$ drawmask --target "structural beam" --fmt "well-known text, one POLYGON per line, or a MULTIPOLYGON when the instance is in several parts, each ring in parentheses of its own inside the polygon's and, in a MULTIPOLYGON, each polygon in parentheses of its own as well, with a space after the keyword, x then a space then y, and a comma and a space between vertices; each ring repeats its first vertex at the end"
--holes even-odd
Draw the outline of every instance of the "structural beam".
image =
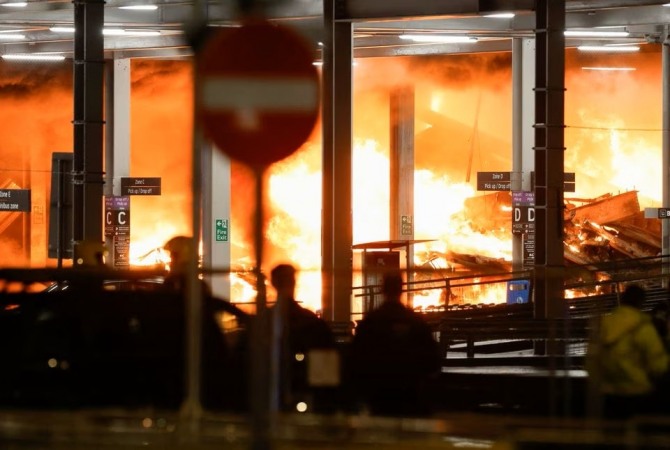
POLYGON ((411 1, 401 0, 389 0, 382 2, 375 0, 339 0, 340 6, 337 11, 336 20, 359 20, 382 19, 440 16, 465 15, 476 15, 483 12, 490 12, 498 10, 517 11, 534 9, 535 0, 452 0, 448 1, 416 0, 411 1))
POLYGON ((102 242, 102 227, 103 167, 103 116, 104 80, 103 36, 100 31, 104 24, 104 0, 76 0, 74 4, 75 35, 74 44, 74 121, 73 190, 73 240, 102 242))
POLYGON ((323 154, 322 163, 323 180, 322 189, 322 272, 322 297, 323 318, 332 321, 349 321, 351 313, 353 224, 352 219, 352 158, 353 136, 352 111, 353 104, 352 83, 353 48, 353 27, 351 23, 334 21, 337 0, 324 0, 325 33, 322 51, 323 56, 322 123, 323 154))
POLYGON ((565 41, 563 32, 565 28, 565 0, 537 0, 535 121, 535 161, 536 261, 535 314, 537 318, 556 317, 562 315, 564 253, 563 249, 564 165, 564 149, 565 41))

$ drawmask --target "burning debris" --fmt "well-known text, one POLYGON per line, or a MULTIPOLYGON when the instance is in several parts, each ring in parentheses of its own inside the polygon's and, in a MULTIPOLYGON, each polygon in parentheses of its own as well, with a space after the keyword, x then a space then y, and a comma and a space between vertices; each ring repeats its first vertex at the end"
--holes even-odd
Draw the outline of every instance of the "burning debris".
MULTIPOLYGON (((589 264, 602 263, 629 258, 640 258, 656 256, 661 252, 661 227, 659 219, 646 219, 640 207, 637 190, 619 194, 606 194, 592 199, 574 198, 565 198, 564 230, 565 258, 567 264, 589 264)), ((505 191, 466 199, 465 206, 467 216, 473 230, 490 230, 494 233, 501 230, 509 236, 511 220, 510 214, 511 204, 511 195, 505 191)), ((477 255, 454 254, 444 256, 448 262, 481 271, 504 270, 510 266, 508 261, 477 255)))
POLYGON ((661 251, 661 238, 660 221, 656 219, 645 219, 638 202, 637 191, 631 191, 617 195, 608 194, 594 199, 566 199, 565 226, 565 253, 566 263, 579 264, 601 263, 628 258, 639 258, 657 256, 661 251))

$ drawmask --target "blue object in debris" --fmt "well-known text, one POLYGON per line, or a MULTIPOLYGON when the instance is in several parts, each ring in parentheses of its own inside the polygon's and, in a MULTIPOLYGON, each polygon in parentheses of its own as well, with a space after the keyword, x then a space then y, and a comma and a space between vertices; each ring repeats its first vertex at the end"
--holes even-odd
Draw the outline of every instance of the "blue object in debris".
POLYGON ((529 303, 530 284, 529 280, 515 280, 507 282, 507 304, 529 303))

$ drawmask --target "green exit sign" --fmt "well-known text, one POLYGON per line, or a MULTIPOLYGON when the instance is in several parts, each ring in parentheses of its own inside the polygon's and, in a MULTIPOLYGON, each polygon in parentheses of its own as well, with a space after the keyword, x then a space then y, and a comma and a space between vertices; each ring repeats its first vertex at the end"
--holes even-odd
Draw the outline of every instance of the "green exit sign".
POLYGON ((229 220, 225 219, 215 219, 215 242, 229 242, 229 220))

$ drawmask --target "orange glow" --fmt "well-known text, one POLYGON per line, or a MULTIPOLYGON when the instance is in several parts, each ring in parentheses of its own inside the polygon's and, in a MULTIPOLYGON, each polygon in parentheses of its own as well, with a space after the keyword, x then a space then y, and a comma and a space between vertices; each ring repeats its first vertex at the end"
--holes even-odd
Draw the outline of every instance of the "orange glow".
MULTIPOLYGON (((386 58, 371 58, 359 62, 354 69, 353 236, 355 243, 389 239, 389 92, 411 81, 415 87, 415 239, 435 239, 432 243, 415 247, 414 264, 421 265, 436 255, 444 268, 453 266, 447 259, 451 251, 511 261, 511 227, 480 227, 468 213, 465 200, 485 195, 476 191, 476 171, 511 171, 512 94, 510 53, 386 58)), ((580 70, 586 57, 606 62, 609 55, 585 55, 569 50, 566 54, 566 171, 576 172, 576 192, 568 196, 591 198, 610 192, 639 189, 641 206, 660 206, 661 188, 661 68, 660 45, 648 45, 640 54, 616 55, 638 70, 624 73, 604 73, 580 70)), ((192 68, 190 62, 137 59, 132 64, 131 143, 131 177, 162 177, 162 196, 131 198, 131 259, 144 264, 167 263, 159 249, 171 236, 191 233, 192 68)), ((0 96, 5 107, 0 110, 0 176, 32 189, 33 212, 27 217, 31 225, 29 252, 24 249, 23 227, 18 219, 0 234, 0 266, 55 265, 46 255, 51 152, 72 150, 72 72, 70 67, 0 64, 0 96)), ((321 138, 317 129, 311 139, 295 154, 270 168, 267 179, 265 272, 276 262, 292 261, 301 269, 297 297, 312 309, 320 309, 321 138)), ((253 180, 245 167, 232 163, 231 248, 234 267, 249 270, 253 265, 253 180)), ((250 301, 255 294, 253 279, 245 272, 233 278, 231 298, 238 301, 250 301)), ((461 295, 462 302, 504 302, 504 291, 494 291, 473 299, 461 295)), ((441 302, 436 290, 414 295, 414 305, 427 306, 441 302)), ((501 211, 490 211, 492 216, 510 217, 509 206, 503 205, 501 211)))

